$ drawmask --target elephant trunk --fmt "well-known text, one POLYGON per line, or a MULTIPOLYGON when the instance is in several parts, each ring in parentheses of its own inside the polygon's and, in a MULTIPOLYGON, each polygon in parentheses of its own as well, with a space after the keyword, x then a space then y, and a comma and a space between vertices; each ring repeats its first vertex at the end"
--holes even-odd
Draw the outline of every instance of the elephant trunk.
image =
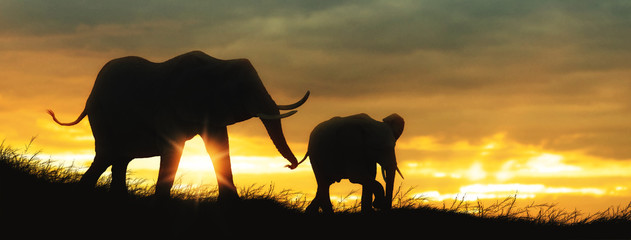
POLYGON ((280 120, 281 119, 268 119, 260 118, 265 127, 271 140, 281 155, 290 162, 290 165, 286 165, 291 169, 298 167, 298 162, 296 158, 291 150, 288 145, 282 130, 282 126, 280 120))
POLYGON ((386 209, 390 209, 392 206, 394 182, 396 175, 396 169, 398 168, 394 167, 396 168, 389 168, 385 170, 383 170, 382 174, 384 175, 384 179, 386 183, 386 190, 385 194, 386 202, 386 209))

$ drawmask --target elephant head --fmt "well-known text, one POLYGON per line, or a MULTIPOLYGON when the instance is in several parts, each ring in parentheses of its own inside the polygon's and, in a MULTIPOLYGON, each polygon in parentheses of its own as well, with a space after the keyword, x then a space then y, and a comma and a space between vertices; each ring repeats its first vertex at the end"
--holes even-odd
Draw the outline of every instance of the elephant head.
POLYGON ((293 115, 298 107, 305 103, 310 95, 309 91, 297 102, 287 105, 278 105, 268 93, 255 69, 248 59, 234 59, 203 67, 195 71, 190 71, 178 85, 182 90, 173 92, 187 94, 175 98, 177 103, 174 109, 182 122, 195 122, 202 126, 225 126, 246 120, 253 117, 258 117, 264 125, 271 140, 281 155, 291 163, 287 167, 294 169, 299 163, 286 142, 280 119, 293 115), (279 110, 292 110, 281 114, 279 110), (221 81, 214 80, 221 76, 221 81))
MULTIPOLYGON (((380 163, 382 170, 382 174, 383 178, 386 183, 386 188, 385 197, 386 199, 385 208, 391 208, 393 195, 394 182, 396 174, 395 171, 398 172, 402 179, 404 178, 399 169, 397 164, 396 157, 393 150, 391 157, 385 158, 385 161, 380 163)), ((402 117, 395 113, 393 113, 382 120, 388 126, 391 131, 395 141, 400 137, 403 131, 405 123, 402 117)))

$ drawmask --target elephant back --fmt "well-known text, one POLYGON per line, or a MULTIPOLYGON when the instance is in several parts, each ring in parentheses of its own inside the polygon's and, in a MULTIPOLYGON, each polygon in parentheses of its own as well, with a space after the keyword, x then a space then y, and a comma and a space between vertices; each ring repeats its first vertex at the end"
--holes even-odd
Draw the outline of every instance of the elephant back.
POLYGON ((357 142, 353 145, 358 145, 366 150, 375 149, 381 150, 382 149, 389 149, 394 148, 395 142, 396 141, 388 125, 383 122, 375 120, 366 114, 359 114, 341 118, 341 128, 348 129, 349 132, 357 142))
POLYGON ((353 157, 360 153, 367 155, 373 154, 372 152, 379 152, 389 149, 393 149, 395 144, 395 140, 392 132, 387 125, 382 122, 372 119, 366 114, 359 114, 345 117, 334 117, 318 125, 314 130, 311 135, 309 143, 309 152, 312 154, 322 154, 333 155, 337 157, 353 157))

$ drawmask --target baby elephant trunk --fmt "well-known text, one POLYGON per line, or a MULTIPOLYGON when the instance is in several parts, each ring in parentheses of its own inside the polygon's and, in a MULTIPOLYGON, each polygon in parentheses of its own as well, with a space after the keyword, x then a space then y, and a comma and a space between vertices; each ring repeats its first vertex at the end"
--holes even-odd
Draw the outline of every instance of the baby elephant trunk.
POLYGON ((382 169, 382 173, 385 183, 386 183, 385 196, 386 203, 385 204, 385 209, 391 209, 392 205, 393 194, 394 182, 396 175, 396 168, 389 168, 387 169, 382 169))

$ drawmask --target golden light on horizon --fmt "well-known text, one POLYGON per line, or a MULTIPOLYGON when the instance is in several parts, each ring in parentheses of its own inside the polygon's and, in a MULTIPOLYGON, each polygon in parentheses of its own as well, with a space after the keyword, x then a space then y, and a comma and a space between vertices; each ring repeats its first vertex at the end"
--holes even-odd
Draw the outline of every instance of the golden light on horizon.
MULTIPOLYGON (((413 148, 421 148, 426 152, 454 151, 465 152, 471 161, 462 161, 459 155, 441 160, 447 165, 438 164, 434 161, 428 161, 423 154, 418 154, 416 159, 412 159, 406 154, 406 159, 400 160, 400 169, 406 176, 406 180, 397 179, 397 184, 414 188, 411 197, 423 198, 433 202, 438 202, 457 199, 468 201, 500 199, 512 196, 522 199, 548 199, 564 195, 571 196, 612 197, 631 196, 631 191, 621 182, 612 181, 587 184, 581 183, 595 177, 616 179, 627 176, 631 173, 631 166, 611 160, 597 159, 601 162, 606 162, 610 165, 595 168, 591 162, 595 161, 593 157, 585 156, 578 152, 547 152, 538 146, 523 145, 506 139, 506 133, 497 133, 478 142, 457 141, 452 143, 442 143, 429 136, 421 136, 402 139, 397 151, 413 148), (454 185, 426 185, 424 181, 440 183, 441 179, 461 182, 454 185), (468 163, 460 166, 454 166, 448 162, 468 163), (582 182, 571 185, 570 181, 582 182)), ((283 167, 286 160, 276 153, 269 139, 236 136, 231 138, 231 146, 238 145, 240 155, 232 154, 232 166, 238 186, 267 183, 305 193, 310 197, 315 191, 315 181, 308 161, 302 164, 298 169, 291 171, 283 167), (292 183, 273 182, 279 175, 283 179, 289 178, 294 179, 292 183), (253 151, 246 151, 250 145, 253 151), (268 147, 260 147, 264 142, 268 147), (305 182, 298 185, 296 181, 305 182)), ((201 137, 197 136, 186 143, 177 176, 179 186, 211 186, 216 184, 212 162, 206 151, 201 137)), ((129 170, 132 177, 146 178, 151 185, 156 178, 160 159, 155 157, 148 159, 138 159, 131 162, 129 170)), ((51 154, 50 159, 87 167, 93 158, 93 154, 51 154)), ((332 192, 338 196, 344 196, 360 186, 344 183, 332 186, 332 192)), ((601 209, 594 206, 590 211, 597 211, 601 209)), ((348 197, 343 201, 350 201, 348 197)))

